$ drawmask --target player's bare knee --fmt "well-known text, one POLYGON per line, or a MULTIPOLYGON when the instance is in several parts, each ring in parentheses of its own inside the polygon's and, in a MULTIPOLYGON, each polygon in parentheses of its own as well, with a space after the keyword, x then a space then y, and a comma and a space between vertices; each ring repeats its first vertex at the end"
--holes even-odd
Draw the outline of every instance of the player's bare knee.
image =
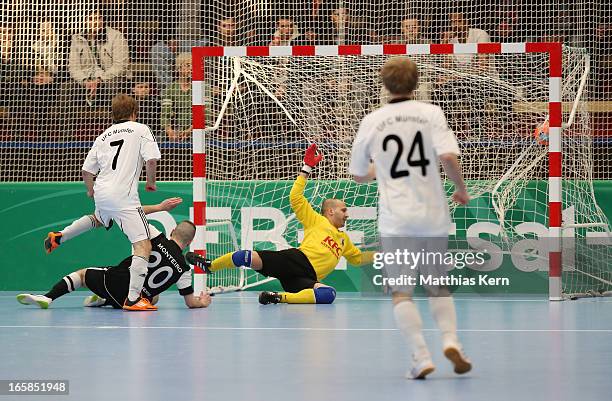
POLYGON ((392 301, 393 305, 396 305, 402 302, 404 302, 408 301, 412 302, 412 294, 400 292, 394 292, 392 295, 392 301))

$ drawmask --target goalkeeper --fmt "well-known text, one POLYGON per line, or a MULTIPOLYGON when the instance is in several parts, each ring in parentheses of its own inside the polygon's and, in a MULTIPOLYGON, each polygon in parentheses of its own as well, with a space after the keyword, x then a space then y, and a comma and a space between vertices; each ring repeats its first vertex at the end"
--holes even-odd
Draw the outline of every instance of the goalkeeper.
POLYGON ((320 282, 333 271, 342 255, 353 265, 361 265, 372 261, 372 252, 361 252, 351 241, 346 233, 340 230, 345 224, 348 217, 347 207, 343 201, 338 199, 327 199, 322 202, 321 213, 315 212, 303 194, 310 171, 322 160, 322 154, 318 153, 316 144, 312 144, 305 152, 303 169, 295 181, 289 196, 291 206, 298 220, 303 224, 305 231, 304 239, 299 247, 278 251, 258 251, 244 250, 228 253, 210 262, 201 259, 199 263, 212 273, 224 269, 245 266, 253 269, 264 276, 277 278, 286 292, 262 292, 259 297, 260 304, 280 303, 303 304, 331 304, 337 295, 335 289, 320 282))

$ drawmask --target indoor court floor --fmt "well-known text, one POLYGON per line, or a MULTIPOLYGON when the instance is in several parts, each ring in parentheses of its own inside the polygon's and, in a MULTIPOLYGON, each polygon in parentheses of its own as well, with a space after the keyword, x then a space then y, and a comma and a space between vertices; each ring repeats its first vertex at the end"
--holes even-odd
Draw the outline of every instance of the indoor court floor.
POLYGON ((417 299, 424 323, 425 333, 437 370, 424 381, 405 380, 404 374, 410 364, 410 356, 394 323, 390 299, 339 293, 334 305, 258 305, 256 292, 217 295, 208 309, 188 310, 177 293, 162 294, 159 312, 130 313, 117 310, 80 307, 86 292, 73 293, 58 300, 47 310, 17 304, 14 292, 2 292, 0 296, 0 379, 65 379, 70 381, 68 396, 0 396, 0 399, 97 400, 230 400, 347 401, 374 400, 561 401, 609 399, 612 393, 612 300, 603 298, 551 303, 543 297, 482 298, 473 296, 456 298, 459 333, 466 352, 473 362, 475 370, 464 376, 456 376, 441 352, 438 332, 429 314, 426 299, 417 299))

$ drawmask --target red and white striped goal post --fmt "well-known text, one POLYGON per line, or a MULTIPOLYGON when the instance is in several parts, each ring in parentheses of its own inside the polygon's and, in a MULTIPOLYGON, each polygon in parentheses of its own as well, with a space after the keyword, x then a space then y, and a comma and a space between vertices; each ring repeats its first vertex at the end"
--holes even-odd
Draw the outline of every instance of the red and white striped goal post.
MULTIPOLYGON (((206 155, 204 138, 205 134, 205 107, 203 99, 204 61, 209 57, 239 56, 258 57, 284 57, 366 55, 385 55, 464 54, 511 54, 548 53, 549 89, 548 111, 549 119, 549 140, 548 207, 550 247, 549 254, 549 300, 562 300, 561 276, 562 268, 561 246, 562 228, 562 146, 561 142, 562 126, 562 44, 557 42, 525 42, 523 43, 473 43, 451 44, 412 44, 289 46, 245 46, 225 47, 217 46, 192 48, 192 111, 193 133, 193 216, 197 231, 194 246, 197 253, 205 256, 206 198, 206 155)), ((196 268, 195 277, 204 272, 196 268)))

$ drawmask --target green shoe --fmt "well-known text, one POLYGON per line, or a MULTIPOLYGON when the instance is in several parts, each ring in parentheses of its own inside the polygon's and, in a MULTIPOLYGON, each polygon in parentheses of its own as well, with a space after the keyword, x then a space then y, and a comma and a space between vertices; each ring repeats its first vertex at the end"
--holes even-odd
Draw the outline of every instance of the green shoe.
POLYGON ((88 307, 98 307, 102 306, 106 303, 106 299, 103 298, 95 294, 94 294, 90 296, 89 296, 84 299, 83 306, 88 307))
POLYGON ((53 300, 43 295, 23 294, 18 294, 16 297, 18 302, 25 305, 37 305, 43 309, 48 309, 49 305, 51 304, 53 300))

